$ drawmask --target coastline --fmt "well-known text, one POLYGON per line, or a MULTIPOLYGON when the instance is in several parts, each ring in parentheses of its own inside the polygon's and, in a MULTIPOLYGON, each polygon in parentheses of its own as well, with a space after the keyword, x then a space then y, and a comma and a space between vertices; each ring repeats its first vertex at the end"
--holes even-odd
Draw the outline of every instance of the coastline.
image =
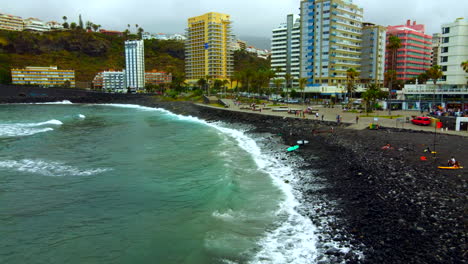
MULTIPOLYGON (((310 144, 302 147, 296 152, 286 155, 293 156, 298 155, 304 162, 298 162, 288 159, 283 162, 295 162, 301 173, 300 183, 296 187, 303 195, 303 203, 310 209, 307 214, 320 231, 329 237, 319 237, 321 244, 331 241, 352 247, 355 251, 362 251, 365 259, 360 261, 356 255, 350 254, 331 248, 323 253, 328 256, 318 263, 464 263, 466 248, 466 230, 463 217, 466 206, 466 171, 436 171, 433 165, 419 161, 422 152, 425 133, 392 129, 376 131, 353 131, 340 127, 335 127, 333 134, 327 133, 312 135, 312 129, 327 131, 335 123, 289 118, 282 118, 210 108, 183 102, 162 102, 149 97, 117 98, 69 99, 74 103, 117 103, 136 104, 151 107, 163 108, 177 114, 194 116, 207 121, 220 121, 232 124, 247 124, 254 128, 248 133, 278 135, 285 145, 293 145, 298 140, 309 140, 310 144), (395 150, 384 152, 379 148, 388 142, 395 146, 395 150), (324 184, 322 188, 310 188, 317 185, 317 181, 324 184), (320 223, 320 219, 329 219, 327 224, 320 223), (310 171, 314 172, 314 178, 307 175, 310 171)), ((460 137, 443 135, 438 138, 445 148, 462 155, 468 146, 467 141, 460 137)), ((48 98, 48 102, 66 100, 69 98, 48 98)), ((463 165, 468 163, 461 160, 463 165)))

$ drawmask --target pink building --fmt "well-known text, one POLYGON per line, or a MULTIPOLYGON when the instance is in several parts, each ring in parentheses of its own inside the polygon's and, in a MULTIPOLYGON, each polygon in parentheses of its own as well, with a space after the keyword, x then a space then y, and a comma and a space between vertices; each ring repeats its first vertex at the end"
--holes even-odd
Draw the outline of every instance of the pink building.
MULTIPOLYGON (((396 70, 397 74, 397 79, 402 80, 408 80, 417 77, 431 67, 432 36, 425 34, 425 26, 421 24, 416 24, 415 20, 412 24, 410 19, 405 25, 389 26, 387 28, 387 46, 388 44, 388 37, 391 35, 395 35, 401 39, 401 47, 397 52, 396 70)), ((387 48, 386 55, 386 61, 385 70, 392 70, 394 63, 390 57, 390 52, 387 48)))

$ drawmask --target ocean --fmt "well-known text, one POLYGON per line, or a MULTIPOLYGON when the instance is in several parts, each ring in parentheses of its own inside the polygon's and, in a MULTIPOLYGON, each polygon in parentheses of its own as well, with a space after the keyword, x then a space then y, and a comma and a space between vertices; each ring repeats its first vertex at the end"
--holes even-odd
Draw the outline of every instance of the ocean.
POLYGON ((191 263, 311 263, 317 256, 315 228, 309 219, 298 212, 300 205, 291 184, 295 181, 294 169, 278 161, 266 145, 271 143, 270 139, 249 135, 244 128, 222 123, 208 123, 197 118, 176 115, 165 110, 132 105, 96 105, 63 103, 0 105, 0 263, 191 263))

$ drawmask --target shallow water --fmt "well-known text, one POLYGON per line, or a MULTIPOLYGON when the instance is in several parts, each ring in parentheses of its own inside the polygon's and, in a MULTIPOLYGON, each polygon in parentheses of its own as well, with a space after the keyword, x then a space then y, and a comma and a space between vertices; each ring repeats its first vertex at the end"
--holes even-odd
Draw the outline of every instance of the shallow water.
POLYGON ((314 229, 309 220, 296 212, 295 208, 298 204, 289 185, 284 184, 282 177, 291 176, 291 169, 278 163, 241 131, 232 129, 221 124, 209 124, 195 118, 178 116, 162 110, 126 105, 49 105, 0 105, 0 234, 0 258, 2 263, 263 263, 309 263, 315 256, 314 229))

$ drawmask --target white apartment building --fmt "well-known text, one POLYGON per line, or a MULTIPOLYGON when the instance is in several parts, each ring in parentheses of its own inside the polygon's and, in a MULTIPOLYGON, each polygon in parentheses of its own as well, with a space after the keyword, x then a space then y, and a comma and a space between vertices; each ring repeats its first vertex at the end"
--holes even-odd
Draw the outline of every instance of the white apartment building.
POLYGON ((21 17, 17 16, 10 15, 6 14, 1 14, 0 12, 0 29, 4 30, 21 31, 22 31, 24 27, 23 23, 23 19, 21 17))
POLYGON ((432 52, 431 56, 432 62, 432 66, 440 65, 439 64, 439 60, 441 45, 442 38, 442 34, 440 33, 434 33, 432 37, 432 52))
POLYGON ((34 18, 27 18, 29 19, 24 19, 24 30, 27 31, 46 32, 51 30, 50 26, 48 26, 46 22, 41 21, 40 19, 34 18))
POLYGON ((133 89, 140 90, 145 89, 145 72, 144 49, 144 40, 134 40, 132 41, 125 41, 125 53, 126 65, 125 78, 126 86, 133 89))
POLYGON ((187 40, 188 39, 184 36, 180 34, 174 34, 170 36, 169 37, 170 40, 183 41, 187 40))
POLYGON ((271 55, 271 68, 276 71, 278 69, 277 77, 284 78, 287 73, 291 74, 293 81, 293 86, 297 86, 300 75, 300 36, 301 38, 300 29, 300 19, 294 20, 294 16, 291 14, 287 16, 286 23, 283 23, 278 27, 272 30, 271 55))
POLYGON ((363 82, 368 83, 373 83, 379 85, 383 84, 384 80, 385 64, 386 38, 386 27, 381 26, 370 23, 364 23, 363 30, 362 42, 361 69, 360 77, 363 82))
POLYGON ((321 92, 320 86, 331 86, 343 89, 346 84, 346 73, 348 69, 353 68, 359 73, 361 69, 362 38, 363 16, 363 9, 353 4, 352 0, 301 0, 301 64, 300 68, 301 76, 308 79, 308 86, 317 87, 316 91, 310 92, 321 92))
POLYGON ((466 84, 468 75, 460 66, 462 62, 468 60, 468 21, 462 18, 458 18, 455 22, 442 25, 442 42, 441 44, 439 65, 440 65, 444 74, 442 78, 442 83, 455 85, 460 84, 466 84))
POLYGON ((52 30, 62 30, 64 29, 62 24, 58 22, 54 21, 49 21, 51 22, 47 22, 46 25, 52 30))
POLYGON ((125 70, 123 71, 105 71, 102 73, 103 83, 103 89, 107 91, 111 91, 119 93, 126 93, 127 91, 126 85, 125 82, 125 70))

